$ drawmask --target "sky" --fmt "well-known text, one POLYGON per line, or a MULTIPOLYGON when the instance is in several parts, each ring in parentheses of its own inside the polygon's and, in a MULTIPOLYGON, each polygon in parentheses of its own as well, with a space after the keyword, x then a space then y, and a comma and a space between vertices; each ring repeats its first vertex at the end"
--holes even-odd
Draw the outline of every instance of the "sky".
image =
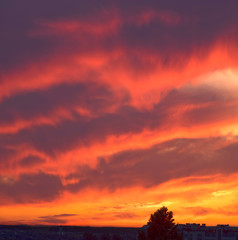
POLYGON ((196 222, 210 225, 223 224, 238 225, 238 160, 238 30, 238 0, 203 1, 199 0, 139 0, 135 1, 121 0, 43 0, 39 1, 25 0, 2 0, 0 10, 0 207, 0 224, 39 224, 141 227, 146 224, 151 214, 164 205, 173 212, 176 223, 196 222))

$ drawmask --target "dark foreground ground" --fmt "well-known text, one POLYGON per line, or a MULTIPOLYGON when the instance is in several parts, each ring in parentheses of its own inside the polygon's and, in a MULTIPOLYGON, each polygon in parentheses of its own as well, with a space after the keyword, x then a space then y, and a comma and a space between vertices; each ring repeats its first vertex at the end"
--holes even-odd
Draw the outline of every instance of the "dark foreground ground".
POLYGON ((0 240, 136 240, 138 232, 138 228, 124 228, 102 227, 88 227, 66 226, 12 226, 0 225, 0 240))

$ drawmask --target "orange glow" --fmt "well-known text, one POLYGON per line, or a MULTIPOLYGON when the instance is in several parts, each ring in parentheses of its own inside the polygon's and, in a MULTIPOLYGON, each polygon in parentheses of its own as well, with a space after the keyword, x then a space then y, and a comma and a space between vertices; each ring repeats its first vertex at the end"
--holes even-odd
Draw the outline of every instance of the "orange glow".
MULTIPOLYGON (((236 205, 237 195, 238 166, 235 158, 238 153, 238 56, 236 23, 237 18, 228 6, 220 2, 214 12, 203 11, 203 5, 185 6, 183 0, 180 6, 173 6, 165 2, 134 6, 131 2, 112 1, 108 6, 100 2, 95 5, 80 1, 71 9, 59 3, 59 8, 41 8, 42 1, 30 11, 23 14, 22 20, 17 23, 9 18, 4 21, 3 45, 0 72, 0 224, 20 223, 25 224, 50 224, 140 227, 146 223, 150 214, 164 205, 174 212, 175 220, 180 223, 193 222, 211 224, 226 224, 237 225, 238 209, 236 205)), ((15 16, 18 6, 10 6, 4 11, 15 16)))
MULTIPOLYGON (((53 216, 66 211, 76 215, 67 220, 67 224, 75 225, 112 226, 126 226, 137 227, 146 223, 150 214, 155 211, 160 207, 164 205, 173 210, 177 223, 195 222, 201 222, 206 221, 209 225, 223 224, 227 222, 235 226, 236 222, 235 216, 237 212, 231 212, 224 217, 222 209, 231 208, 233 201, 237 198, 238 190, 236 186, 238 175, 234 175, 227 178, 224 176, 194 177, 171 181, 154 188, 148 189, 135 188, 123 190, 119 190, 113 193, 105 191, 100 192, 87 190, 82 194, 77 195, 67 194, 59 201, 49 204, 37 204, 24 206, 16 205, 14 207, 2 206, 1 209, 2 216, 10 216, 12 220, 17 221, 24 218, 26 223, 36 224, 38 216, 53 216), (213 194, 220 191, 226 192, 226 194, 220 195, 213 194), (100 219, 100 221, 96 221, 92 225, 93 217, 100 219), (134 195, 138 196, 135 202, 134 195), (96 203, 92 199, 97 199, 96 203), (95 207, 92 209, 92 203, 95 207)), ((7 218, 1 217, 2 222, 7 220, 7 218)))

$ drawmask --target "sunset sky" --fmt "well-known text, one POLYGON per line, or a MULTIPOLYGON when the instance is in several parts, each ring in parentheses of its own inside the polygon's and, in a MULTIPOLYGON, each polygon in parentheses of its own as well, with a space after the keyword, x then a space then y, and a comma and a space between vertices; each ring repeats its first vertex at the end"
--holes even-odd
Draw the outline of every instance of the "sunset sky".
POLYGON ((150 214, 163 205, 172 210, 176 223, 196 222, 210 225, 223 224, 238 225, 238 0, 232 0, 39 0, 2 0, 0 10, 0 224, 56 224, 102 226, 129 226, 139 227, 146 224, 150 214))

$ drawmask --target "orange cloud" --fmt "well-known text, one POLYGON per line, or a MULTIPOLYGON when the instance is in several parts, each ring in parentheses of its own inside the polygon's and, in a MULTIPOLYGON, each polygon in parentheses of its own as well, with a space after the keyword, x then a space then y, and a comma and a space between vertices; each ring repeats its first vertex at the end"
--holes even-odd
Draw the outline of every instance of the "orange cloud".
POLYGON ((24 1, 6 4, 0 13, 4 20, 0 66, 0 200, 1 223, 17 222, 35 224, 68 224, 130 226, 140 226, 146 223, 148 216, 163 204, 175 212, 178 222, 198 221, 215 224, 224 218, 225 223, 234 224, 238 209, 234 203, 237 196, 236 186, 238 166, 234 158, 237 154, 238 119, 237 76, 237 4, 230 5, 218 0, 215 10, 211 3, 196 1, 192 4, 185 0, 179 3, 156 1, 134 3, 115 0, 106 4, 96 1, 63 5, 63 1, 48 3, 43 0, 35 4, 24 1))

